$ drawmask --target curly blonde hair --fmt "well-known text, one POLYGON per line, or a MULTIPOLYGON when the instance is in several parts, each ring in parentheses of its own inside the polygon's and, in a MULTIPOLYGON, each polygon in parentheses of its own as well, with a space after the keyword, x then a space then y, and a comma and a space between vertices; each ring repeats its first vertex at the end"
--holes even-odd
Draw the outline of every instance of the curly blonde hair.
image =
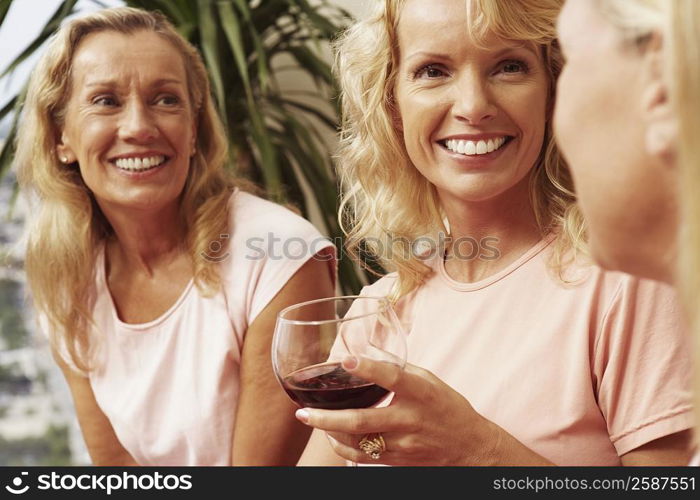
MULTIPOLYGON (((348 236, 348 250, 356 257, 365 251, 374 256, 386 270, 399 272, 398 286, 394 293, 395 299, 409 292, 421 283, 431 270, 409 248, 418 238, 447 232, 437 194, 433 186, 412 164, 392 117, 395 109, 393 93, 399 59, 397 27, 404 0, 384 0, 369 18, 354 25, 335 42, 335 70, 340 83, 343 114, 337 163, 343 193, 339 217, 341 225, 348 236)), ((583 219, 577 206, 570 173, 554 141, 551 118, 557 79, 562 67, 562 59, 555 32, 556 21, 563 0, 474 0, 469 4, 470 24, 466 27, 478 42, 491 32, 503 38, 531 42, 540 48, 549 81, 548 116, 543 146, 531 177, 530 196, 536 219, 542 233, 558 232, 557 248, 553 255, 553 268, 560 271, 577 250, 585 250, 586 233, 583 219)))
POLYGON ((20 185, 37 204, 29 228, 26 256, 26 272, 37 313, 47 320, 53 347, 64 347, 76 368, 85 371, 90 370, 90 340, 96 256, 104 241, 113 235, 113 230, 84 182, 76 165, 65 165, 58 161, 56 149, 70 93, 73 58, 81 41, 90 33, 112 31, 128 35, 140 31, 150 31, 170 42, 182 56, 186 71, 189 96, 195 115, 197 130, 196 153, 192 160, 180 203, 180 218, 186 234, 183 245, 191 258, 195 282, 203 293, 210 294, 220 286, 220 278, 215 263, 200 257, 208 252, 212 241, 220 241, 220 235, 227 232, 229 198, 235 184, 224 169, 228 156, 226 135, 212 101, 206 69, 197 50, 182 37, 161 13, 122 7, 99 11, 66 23, 51 39, 46 52, 32 73, 20 126, 14 163, 20 185))

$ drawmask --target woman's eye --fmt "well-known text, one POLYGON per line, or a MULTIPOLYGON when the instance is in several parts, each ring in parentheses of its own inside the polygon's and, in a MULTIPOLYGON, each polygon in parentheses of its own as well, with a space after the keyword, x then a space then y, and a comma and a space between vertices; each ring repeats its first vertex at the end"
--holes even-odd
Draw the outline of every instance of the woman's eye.
POLYGON ((117 105, 117 101, 114 97, 110 96, 98 96, 92 100, 92 103, 99 106, 103 106, 108 107, 115 106, 117 105))
POLYGON ((439 78, 445 75, 445 72, 441 70, 437 65, 430 64, 420 68, 415 74, 415 78, 420 78, 424 77, 432 79, 439 78))
POLYGON ((161 95, 163 96, 159 96, 156 100, 156 103, 168 106, 172 106, 176 105, 180 103, 180 99, 176 96, 172 95, 161 95))
POLYGON ((502 64, 501 68, 504 73, 525 73, 528 71, 528 67, 526 63, 522 61, 507 61, 502 64))

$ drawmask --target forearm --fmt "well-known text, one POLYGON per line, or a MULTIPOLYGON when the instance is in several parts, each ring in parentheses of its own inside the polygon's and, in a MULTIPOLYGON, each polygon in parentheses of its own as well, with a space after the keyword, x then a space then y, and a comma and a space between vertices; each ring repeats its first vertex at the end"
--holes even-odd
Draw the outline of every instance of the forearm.
POLYGON ((684 466, 688 464, 691 458, 693 450, 693 438, 692 431, 685 430, 659 438, 643 445, 621 456, 622 465, 627 466, 684 466))
POLYGON ((89 455, 94 466, 138 466, 140 465, 123 446, 119 441, 111 426, 106 419, 101 416, 92 416, 79 413, 78 418, 89 455))
POLYGON ((238 412, 233 438, 232 465, 237 466, 295 466, 307 442, 311 429, 294 420, 293 415, 295 407, 282 407, 282 405, 261 405, 257 402, 257 412, 253 407, 250 412, 238 412))
MULTIPOLYGON (((481 459, 476 465, 489 466, 552 466, 556 465, 529 448, 503 429, 492 422, 484 420, 484 425, 486 430, 484 435, 491 438, 484 448, 486 450, 481 459)), ((475 465, 472 460, 471 465, 475 465)))
POLYGON ((318 430, 314 430, 302 455, 298 462, 298 466, 345 466, 347 462, 336 454, 330 445, 326 436, 325 432, 318 430))

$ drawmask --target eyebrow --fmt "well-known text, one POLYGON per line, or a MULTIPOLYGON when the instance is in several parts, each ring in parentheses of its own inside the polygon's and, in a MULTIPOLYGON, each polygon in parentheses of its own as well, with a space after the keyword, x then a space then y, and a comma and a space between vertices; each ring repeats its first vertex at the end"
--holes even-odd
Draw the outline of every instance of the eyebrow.
MULTIPOLYGON (((173 78, 161 78, 154 81, 149 87, 159 87, 172 84, 179 85, 184 85, 184 82, 181 80, 173 78)), ((96 80, 92 81, 89 81, 83 86, 87 88, 101 87, 105 87, 114 86, 117 82, 114 80, 96 80)))
POLYGON ((495 57, 499 57, 506 53, 516 50, 520 50, 523 49, 529 52, 535 56, 539 55, 535 44, 523 42, 523 43, 506 47, 500 50, 494 54, 495 57))
MULTIPOLYGON (((511 51, 524 49, 531 53, 531 54, 537 58, 538 54, 533 44, 523 43, 517 45, 509 46, 497 51, 492 55, 495 59, 511 51)), ((421 50, 410 54, 406 57, 406 61, 420 57, 449 60, 452 57, 448 54, 421 50)))
POLYGON ((417 58, 421 57, 422 58, 424 57, 434 59, 451 59, 450 55, 446 54, 439 53, 427 51, 419 51, 412 53, 406 57, 406 61, 417 58))

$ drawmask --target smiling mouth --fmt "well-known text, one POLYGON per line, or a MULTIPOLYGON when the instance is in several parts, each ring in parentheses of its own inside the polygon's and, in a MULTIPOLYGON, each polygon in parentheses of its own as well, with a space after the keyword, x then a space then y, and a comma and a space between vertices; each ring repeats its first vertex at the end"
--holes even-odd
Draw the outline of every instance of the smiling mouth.
POLYGON ((163 155, 153 155, 155 156, 146 157, 120 158, 111 162, 119 169, 130 172, 144 172, 158 167, 165 163, 169 158, 163 155))
POLYGON ((476 156, 488 154, 498 150, 514 138, 511 136, 505 136, 486 140, 471 141, 471 140, 452 139, 437 141, 440 145, 451 152, 466 156, 476 156))

